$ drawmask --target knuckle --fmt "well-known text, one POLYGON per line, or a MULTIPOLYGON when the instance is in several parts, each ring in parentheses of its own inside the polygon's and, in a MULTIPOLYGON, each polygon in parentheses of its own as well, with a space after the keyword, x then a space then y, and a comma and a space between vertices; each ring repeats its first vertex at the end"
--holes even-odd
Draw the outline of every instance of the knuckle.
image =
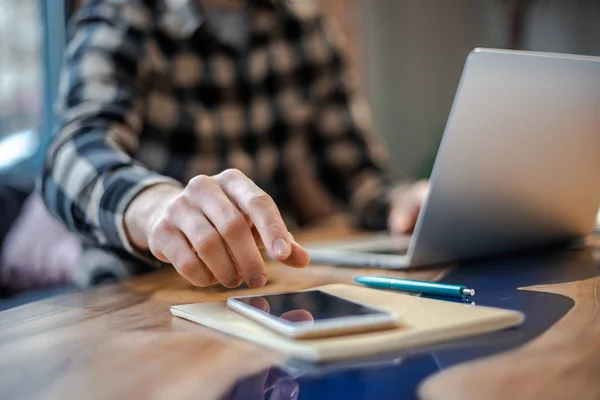
POLYGON ((205 232, 201 234, 196 238, 195 247, 199 254, 209 254, 213 252, 218 249, 221 243, 221 240, 219 236, 216 232, 209 232, 207 233, 205 232))
POLYGON ((202 241, 203 236, 210 234, 210 230, 203 224, 196 221, 189 221, 187 224, 189 227, 190 240, 195 243, 202 241))
POLYGON ((225 221, 222 225, 220 230, 222 235, 226 238, 234 238, 238 237, 244 233, 248 226, 246 219, 239 213, 231 217, 225 221))
POLYGON ((250 261, 245 263, 244 263, 242 267, 241 268, 241 272, 249 279, 250 279, 257 274, 261 273, 265 275, 265 271, 264 264, 260 261, 250 261))
POLYGON ((188 183, 184 192, 187 195, 189 195, 191 190, 193 193, 201 190, 205 190, 207 186, 210 186, 213 182, 212 178, 208 176, 204 175, 199 175, 192 178, 188 183))
POLYGON ((179 195, 178 197, 170 201, 167 205, 164 210, 162 219, 170 223, 175 222, 176 218, 181 212, 183 205, 183 200, 179 195))
POLYGON ((184 198, 187 203, 188 201, 188 204, 193 204, 193 199, 198 195, 196 194, 198 192, 193 189, 188 187, 182 192, 181 196, 180 196, 183 201, 184 198))
POLYGON ((220 172, 219 177, 225 181, 229 181, 241 178, 246 176, 239 170, 234 168, 224 170, 221 174, 220 172))
POLYGON ((181 260, 178 264, 177 267, 179 271, 182 276, 188 279, 192 278, 193 279, 198 272, 199 268, 199 264, 196 260, 189 258, 181 260))
POLYGON ((214 277, 211 275, 202 271, 200 265, 197 261, 192 260, 183 262, 178 268, 179 273, 182 276, 194 285, 200 287, 207 287, 214 284, 214 277))
POLYGON ((273 207, 275 203, 274 202, 270 195, 266 193, 261 191, 262 192, 256 192, 249 195, 248 200, 249 205, 252 207, 268 209, 273 207))
POLYGON ((166 218, 162 218, 155 222, 150 229, 150 236, 155 240, 160 240, 165 238, 167 234, 173 231, 174 227, 172 223, 166 218))
POLYGON ((264 230, 270 235, 275 236, 287 236, 287 230, 283 224, 279 221, 273 219, 266 222, 264 226, 264 230))
POLYGON ((202 287, 207 287, 213 285, 215 280, 213 279, 215 278, 210 275, 206 274, 202 273, 204 274, 198 274, 194 280, 192 282, 195 286, 202 287))

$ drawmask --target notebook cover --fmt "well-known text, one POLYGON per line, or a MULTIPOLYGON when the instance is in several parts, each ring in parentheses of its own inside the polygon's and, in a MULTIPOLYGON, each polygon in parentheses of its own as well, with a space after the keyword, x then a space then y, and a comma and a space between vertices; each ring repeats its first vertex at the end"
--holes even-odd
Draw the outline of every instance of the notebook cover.
POLYGON ((395 311, 403 321, 397 329, 343 336, 305 340, 296 340, 282 336, 243 316, 229 309, 225 302, 188 304, 171 307, 171 312, 175 315, 227 334, 247 340, 282 353, 290 357, 312 362, 330 362, 370 356, 390 352, 396 352, 503 329, 520 325, 524 320, 524 315, 516 311, 469 305, 446 301, 428 299, 395 292, 376 290, 360 286, 341 284, 333 284, 315 288, 346 299, 363 302, 369 305, 395 311))

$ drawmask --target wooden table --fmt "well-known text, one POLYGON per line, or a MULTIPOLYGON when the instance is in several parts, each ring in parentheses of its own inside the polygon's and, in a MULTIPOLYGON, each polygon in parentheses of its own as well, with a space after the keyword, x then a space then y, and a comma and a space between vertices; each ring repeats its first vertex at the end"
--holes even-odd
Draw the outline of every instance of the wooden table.
MULTIPOLYGON (((164 270, 118 285, 110 285, 34 303, 0 313, 0 397, 8 399, 56 398, 99 399, 117 398, 200 399, 221 398, 241 378, 252 375, 283 361, 280 355, 245 342, 221 335, 203 327, 171 316, 168 305, 185 303, 224 300, 233 293, 240 294, 252 293, 251 289, 243 288, 233 291, 218 287, 203 289, 192 287, 171 270, 164 270)), ((560 293, 576 300, 576 306, 559 322, 545 333, 522 348, 444 371, 428 380, 421 389, 421 395, 427 399, 502 398, 600 398, 600 278, 596 277, 582 281, 526 289, 560 293)), ((298 290, 335 282, 351 282, 352 277, 367 271, 316 265, 305 269, 292 269, 272 262, 266 291, 298 290)), ((439 268, 407 272, 381 271, 381 274, 412 277, 418 279, 439 279, 447 270, 439 268)), ((309 239, 332 237, 332 232, 310 234, 309 239)), ((337 238, 347 233, 336 232, 337 238)))

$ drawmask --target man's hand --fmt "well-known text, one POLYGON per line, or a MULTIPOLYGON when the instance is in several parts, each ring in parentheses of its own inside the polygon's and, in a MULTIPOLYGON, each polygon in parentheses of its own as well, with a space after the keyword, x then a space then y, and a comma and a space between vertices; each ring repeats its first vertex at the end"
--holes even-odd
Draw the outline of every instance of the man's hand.
POLYGON ((158 259, 172 264, 181 275, 196 286, 205 287, 219 282, 230 288, 238 287, 243 281, 255 288, 264 286, 267 280, 267 270, 259 249, 263 243, 270 256, 290 266, 299 267, 306 266, 310 260, 308 253, 293 239, 286 226, 274 201, 241 171, 231 169, 214 176, 198 176, 192 179, 185 188, 169 185, 158 185, 141 192, 129 206, 125 215, 125 226, 134 245, 141 249, 149 249, 158 259))
POLYGON ((429 187, 428 181, 424 180, 413 184, 400 186, 391 193, 391 208, 388 222, 390 233, 398 235, 410 233, 414 230, 418 215, 428 193, 429 187))

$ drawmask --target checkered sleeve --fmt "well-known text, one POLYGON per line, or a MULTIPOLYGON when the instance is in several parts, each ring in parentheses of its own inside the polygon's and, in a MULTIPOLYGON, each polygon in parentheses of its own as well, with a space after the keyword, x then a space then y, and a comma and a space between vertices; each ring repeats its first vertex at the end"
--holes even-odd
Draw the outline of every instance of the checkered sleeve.
POLYGON ((315 75, 313 87, 317 100, 312 128, 311 149, 316 156, 317 170, 321 180, 337 200, 348 207, 361 227, 369 229, 386 229, 389 212, 389 195, 393 183, 397 184, 406 179, 402 177, 392 177, 387 155, 382 142, 374 133, 371 127, 370 110, 364 98, 353 88, 345 74, 344 60, 341 52, 332 39, 322 20, 317 23, 312 38, 308 39, 311 45, 307 47, 309 58, 313 60, 315 75))
POLYGON ((134 161, 130 156, 136 151, 142 123, 143 103, 139 85, 144 66, 146 39, 151 20, 148 10, 139 2, 131 2, 89 1, 72 20, 73 34, 67 48, 57 109, 57 129, 46 155, 41 182, 41 189, 48 209, 70 229, 100 245, 126 250, 132 254, 148 261, 147 254, 141 254, 132 247, 125 232, 123 218, 127 206, 140 191, 152 185, 172 180, 148 170, 134 161))

